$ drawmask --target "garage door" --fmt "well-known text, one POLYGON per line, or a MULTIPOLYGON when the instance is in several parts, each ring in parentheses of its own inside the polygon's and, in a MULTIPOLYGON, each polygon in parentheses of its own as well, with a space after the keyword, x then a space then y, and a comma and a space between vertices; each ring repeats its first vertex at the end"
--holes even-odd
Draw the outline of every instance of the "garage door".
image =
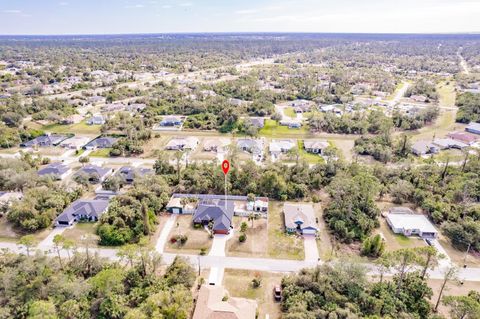
POLYGON ((172 208, 172 213, 176 214, 180 214, 181 212, 180 213, 180 208, 172 208))
POLYGON ((316 234, 315 230, 311 229, 305 229, 301 232, 305 235, 314 235, 316 234))

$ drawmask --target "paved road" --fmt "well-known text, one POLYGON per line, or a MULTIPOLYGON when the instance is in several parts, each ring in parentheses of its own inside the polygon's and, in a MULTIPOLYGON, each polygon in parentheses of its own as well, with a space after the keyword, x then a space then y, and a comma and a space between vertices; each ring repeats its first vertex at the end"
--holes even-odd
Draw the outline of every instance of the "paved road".
MULTIPOLYGON (((176 256, 181 256, 187 259, 194 267, 198 267, 199 262, 202 269, 213 267, 274 272, 296 272, 303 268, 315 266, 323 262, 312 261, 288 260, 260 258, 228 257, 220 256, 203 256, 182 254, 162 253, 163 261, 167 264, 171 263, 176 256)), ((480 281, 480 268, 461 268, 459 271, 459 278, 466 281, 480 281)), ((90 248, 90 252, 98 254, 98 256, 114 260, 118 260, 117 249, 90 248)), ((16 253, 26 253, 25 247, 21 247, 14 243, 6 242, 0 242, 0 249, 7 249, 16 253)), ((440 267, 433 270, 429 271, 430 278, 435 279, 443 279, 445 268, 440 267)), ((369 272, 372 275, 378 274, 373 265, 369 264, 364 265, 370 269, 369 272)), ((54 255, 53 247, 42 247, 45 252, 50 255, 54 255)), ((66 251, 62 251, 62 256, 67 257, 66 251)), ((79 248, 78 251, 85 252, 85 248, 79 248)))
POLYGON ((392 107, 396 105, 404 96, 406 92, 410 85, 410 83, 405 81, 404 81, 402 86, 396 93, 393 99, 389 102, 389 106, 392 107))

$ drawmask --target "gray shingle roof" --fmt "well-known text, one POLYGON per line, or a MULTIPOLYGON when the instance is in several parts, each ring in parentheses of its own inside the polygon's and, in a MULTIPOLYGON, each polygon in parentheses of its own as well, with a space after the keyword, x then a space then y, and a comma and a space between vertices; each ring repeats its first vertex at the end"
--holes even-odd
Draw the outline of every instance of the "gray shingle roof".
POLYGON ((99 219, 103 213, 107 210, 109 204, 108 200, 99 200, 95 199, 93 200, 79 199, 66 208, 57 218, 56 221, 66 222, 70 222, 78 216, 84 216, 88 218, 94 218, 99 219))
POLYGON ((116 143, 117 139, 118 138, 108 137, 100 137, 96 139, 91 141, 83 147, 85 147, 85 148, 89 147, 104 148, 109 148, 113 146, 116 143))
POLYGON ((213 221, 213 230, 230 230, 232 222, 234 211, 234 205, 232 201, 227 201, 226 206, 224 200, 212 199, 206 199, 201 202, 198 206, 193 217, 193 222, 198 223, 213 221))
POLYGON ((58 175, 58 176, 62 175, 67 172, 70 168, 66 165, 60 162, 56 163, 52 163, 41 169, 37 172, 39 176, 52 175, 58 175))

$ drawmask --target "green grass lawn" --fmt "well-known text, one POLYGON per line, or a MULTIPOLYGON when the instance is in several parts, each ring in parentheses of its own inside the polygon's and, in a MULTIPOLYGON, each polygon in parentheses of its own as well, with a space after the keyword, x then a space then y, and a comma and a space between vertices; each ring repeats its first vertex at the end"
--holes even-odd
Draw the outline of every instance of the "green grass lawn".
POLYGON ((280 126, 276 121, 272 120, 266 120, 265 125, 259 132, 260 136, 276 138, 285 137, 291 137, 295 138, 308 136, 311 133, 304 127, 297 129, 291 129, 286 126, 280 126))
POLYGON ((296 118, 296 114, 293 108, 292 107, 288 107, 284 109, 284 114, 289 117, 292 118, 296 118))
POLYGON ((55 133, 63 133, 86 134, 100 134, 100 130, 101 126, 99 125, 87 125, 85 121, 75 124, 70 125, 52 124, 42 126, 41 129, 48 132, 55 133))
POLYGON ((298 147, 299 153, 301 158, 305 159, 308 163, 313 164, 323 163, 325 161, 324 160, 320 155, 314 154, 309 153, 305 151, 304 147, 304 143, 302 140, 298 140, 298 147))
POLYGON ((106 148, 102 149, 98 149, 94 151, 92 151, 89 155, 89 156, 94 157, 110 157, 109 155, 111 148, 106 148))

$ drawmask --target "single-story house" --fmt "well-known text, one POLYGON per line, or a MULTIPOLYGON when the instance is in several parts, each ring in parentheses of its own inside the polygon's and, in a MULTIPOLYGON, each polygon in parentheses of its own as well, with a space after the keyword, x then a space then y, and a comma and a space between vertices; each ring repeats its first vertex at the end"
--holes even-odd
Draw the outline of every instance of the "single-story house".
POLYGON ((267 197, 258 197, 253 201, 251 201, 247 202, 247 210, 250 211, 256 212, 267 213, 268 211, 269 201, 267 197))
POLYGON ((106 168, 93 165, 88 165, 81 168, 76 172, 74 176, 78 176, 85 175, 88 179, 89 182, 93 184, 101 183, 109 176, 113 173, 113 169, 109 168, 106 168))
POLYGON ((190 137, 177 137, 170 140, 167 144, 165 148, 167 150, 177 150, 181 151, 186 150, 193 150, 198 146, 199 142, 198 138, 189 136, 190 137))
POLYGON ((219 152, 224 151, 226 146, 227 146, 231 143, 228 139, 218 138, 212 138, 208 139, 205 139, 203 145, 203 150, 209 152, 219 152))
POLYGON ((253 126, 259 129, 263 128, 264 127, 265 119, 266 118, 260 117, 250 117, 250 121, 253 126))
POLYGON ((465 129, 466 131, 471 133, 480 135, 480 123, 471 122, 465 129))
POLYGON ((148 174, 152 174, 155 172, 151 169, 147 168, 138 168, 129 166, 125 166, 120 168, 116 174, 117 175, 123 178, 126 183, 130 184, 134 182, 135 178, 144 176, 148 174))
POLYGON ((21 147, 47 147, 56 146, 60 144, 63 141, 69 137, 65 135, 50 134, 46 134, 46 135, 39 136, 29 141, 20 144, 21 147))
POLYGON ((62 119, 61 122, 61 124, 66 125, 75 124, 79 123, 83 120, 83 116, 82 116, 78 114, 75 114, 71 115, 62 119))
POLYGON ((426 102, 428 98, 426 96, 422 95, 413 95, 409 97, 411 98, 409 99, 415 100, 413 101, 418 102, 422 103, 426 102))
POLYGON ((315 154, 322 154, 325 149, 329 146, 328 142, 324 140, 304 140, 304 148, 307 152, 315 154))
POLYGON ((112 112, 121 111, 125 111, 126 105, 122 103, 114 103, 110 104, 106 104, 101 108, 102 110, 102 112, 112 112))
POLYGON ((174 214, 194 214, 197 206, 197 200, 192 201, 191 199, 193 198, 172 196, 167 205, 166 206, 166 210, 171 213, 174 214))
POLYGON ((60 162, 56 162, 58 163, 53 163, 46 166, 45 167, 38 170, 37 174, 40 176, 50 176, 55 179, 60 180, 64 179, 65 177, 71 173, 71 168, 68 166, 60 162))
POLYGON ((240 106, 244 104, 246 102, 240 99, 234 98, 229 98, 228 101, 231 105, 236 106, 240 106))
POLYGON ((423 238, 436 238, 438 234, 437 230, 428 219, 425 215, 416 214, 408 208, 399 207, 393 207, 386 216, 386 220, 388 224, 394 233, 398 234, 402 234, 405 236, 417 235, 423 238))
POLYGON ((86 137, 76 136, 75 137, 69 138, 63 141, 59 144, 59 146, 64 148, 78 150, 80 149, 90 141, 90 138, 86 137))
POLYGON ((429 154, 435 154, 439 152, 440 148, 436 145, 429 141, 422 140, 415 142, 412 146, 412 153, 418 156, 429 154))
POLYGON ((473 134, 466 132, 453 132, 446 135, 450 138, 464 143, 469 145, 473 143, 478 140, 478 137, 473 134))
POLYGON ((294 120, 289 120, 283 119, 285 120, 282 120, 278 123, 282 126, 288 126, 290 128, 299 128, 303 125, 302 124, 300 121, 294 120))
POLYGON ((234 212, 234 204, 232 200, 228 201, 217 199, 203 199, 198 205, 195 211, 193 218, 193 223, 196 224, 208 225, 211 222, 213 222, 213 229, 212 229, 215 234, 228 234, 233 227, 232 224, 234 212))
POLYGON ((458 149, 462 149, 466 147, 468 147, 468 145, 460 141, 455 140, 450 138, 437 138, 439 139, 434 139, 432 143, 439 147, 441 150, 445 149, 449 149, 453 148, 458 149))
POLYGON ((129 112, 139 112, 146 108, 146 104, 142 103, 133 103, 125 106, 125 110, 129 112))
POLYGON ((269 151, 272 156, 278 156, 282 153, 285 153, 294 148, 296 145, 295 141, 291 139, 285 139, 281 140, 272 140, 269 146, 269 151))
POLYGON ((84 149, 89 150, 101 149, 106 148, 110 148, 116 143, 118 139, 117 138, 109 137, 100 137, 91 141, 83 147, 84 149))
POLYGON ((315 235, 318 231, 313 205, 309 204, 285 203, 283 208, 284 214, 286 231, 291 233, 299 231, 302 235, 315 235))
POLYGON ((81 220, 98 221, 104 212, 108 209, 109 201, 104 199, 95 199, 91 200, 83 199, 79 199, 74 202, 70 205, 56 218, 55 223, 56 226, 71 226, 75 222, 81 220))
POLYGON ((263 153, 264 145, 263 140, 261 139, 243 138, 241 138, 237 140, 237 146, 240 150, 248 152, 255 154, 259 154, 263 153))
POLYGON ((227 291, 221 285, 202 285, 199 292, 195 309, 192 319, 256 319, 257 303, 255 300, 239 298, 229 296, 227 291))
POLYGON ((337 114, 337 115, 341 115, 343 113, 341 109, 336 105, 323 105, 321 106, 320 107, 320 111, 326 113, 331 112, 337 114))
POLYGON ((182 118, 178 116, 165 116, 160 123, 160 126, 166 127, 173 126, 181 126, 183 122, 182 118))
POLYGON ((100 103, 104 103, 106 102, 106 98, 102 96, 94 96, 87 98, 87 102, 93 105, 100 104, 100 103))
POLYGON ((93 115, 93 116, 89 118, 86 120, 86 124, 91 125, 102 125, 106 123, 106 120, 104 116, 102 115, 93 115))

